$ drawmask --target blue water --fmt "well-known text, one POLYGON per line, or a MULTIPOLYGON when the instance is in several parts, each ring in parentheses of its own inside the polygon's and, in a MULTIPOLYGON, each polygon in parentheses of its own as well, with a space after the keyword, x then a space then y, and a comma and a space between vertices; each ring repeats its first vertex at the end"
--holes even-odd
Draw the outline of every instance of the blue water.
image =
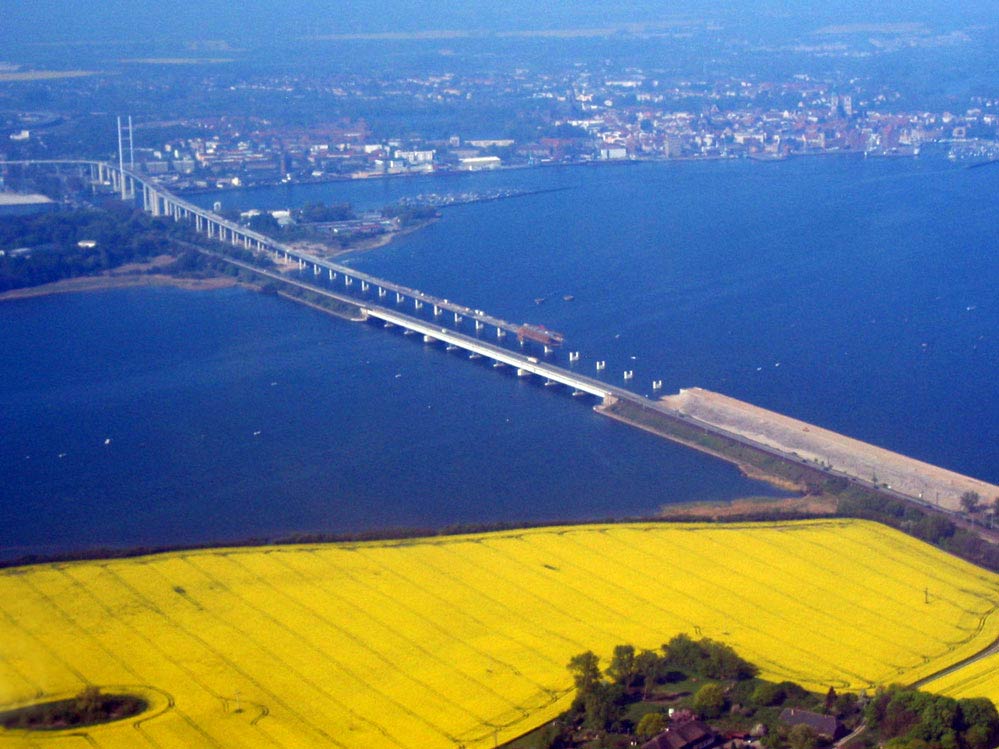
MULTIPOLYGON (((280 300, 237 289, 212 292, 147 289, 48 297, 0 304, 0 548, 5 556, 92 546, 207 542, 278 534, 521 519, 595 518, 649 513, 665 502, 766 493, 730 466, 609 421, 570 397, 376 327, 340 321, 280 300)), ((693 385, 715 389, 994 482, 999 481, 999 302, 997 168, 965 170, 941 161, 824 159, 768 163, 690 163, 585 169, 552 169, 247 191, 223 196, 228 205, 276 208, 322 198, 377 206, 405 194, 492 187, 572 188, 523 198, 447 209, 440 222, 389 247, 348 258, 352 265, 514 320, 540 322, 564 332, 588 374, 595 359, 607 359, 606 379, 620 384, 623 368, 634 369, 639 393, 661 377, 667 392, 693 385)))

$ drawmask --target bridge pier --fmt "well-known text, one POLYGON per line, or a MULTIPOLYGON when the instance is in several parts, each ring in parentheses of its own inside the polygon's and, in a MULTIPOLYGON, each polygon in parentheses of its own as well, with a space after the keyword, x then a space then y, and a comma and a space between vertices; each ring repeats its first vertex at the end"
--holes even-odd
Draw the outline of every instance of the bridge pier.
POLYGON ((403 302, 405 298, 404 295, 399 292, 396 292, 396 303, 398 304, 403 302))
POLYGON ((433 313, 435 317, 441 316, 442 312, 442 311, 439 306, 435 304, 433 307, 433 313))
POLYGON ((378 287, 378 297, 380 298, 384 298, 387 294, 387 290, 382 287, 378 287))
POLYGON ((424 306, 422 301, 418 299, 414 299, 414 309, 420 309, 424 306))
POLYGON ((505 337, 505 331, 502 327, 497 327, 496 330, 496 335, 497 339, 501 339, 505 337))

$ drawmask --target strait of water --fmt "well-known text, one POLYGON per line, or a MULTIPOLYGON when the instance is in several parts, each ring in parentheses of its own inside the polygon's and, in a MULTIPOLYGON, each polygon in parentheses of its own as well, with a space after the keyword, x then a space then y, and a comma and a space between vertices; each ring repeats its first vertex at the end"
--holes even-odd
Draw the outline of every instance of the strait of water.
MULTIPOLYGON (((372 326, 344 322, 280 300, 238 289, 209 292, 140 289, 31 299, 0 304, 0 555, 90 547, 225 541, 300 531, 339 532, 398 526, 437 527, 456 522, 574 519, 648 514, 664 503, 769 493, 730 466, 605 419, 577 399, 372 326)), ((652 378, 664 380, 664 392, 698 384, 988 481, 999 482, 999 234, 999 167, 966 170, 942 160, 865 160, 843 157, 768 163, 694 163, 512 171, 487 174, 247 190, 222 196, 225 207, 284 208, 317 199, 377 207, 404 195, 508 187, 559 191, 447 209, 437 223, 384 249, 348 257, 347 264, 509 319, 542 323, 563 332, 588 375, 596 358, 607 360, 606 379, 620 384, 623 369, 635 370, 634 390, 649 393, 652 378)), ((208 206, 219 196, 198 196, 208 206)))

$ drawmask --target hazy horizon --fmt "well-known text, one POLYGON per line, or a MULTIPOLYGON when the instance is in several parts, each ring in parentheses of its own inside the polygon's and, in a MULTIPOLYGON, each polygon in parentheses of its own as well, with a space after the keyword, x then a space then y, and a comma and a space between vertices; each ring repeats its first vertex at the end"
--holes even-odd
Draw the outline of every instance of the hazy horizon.
POLYGON ((302 0, 247 0, 238 7, 221 0, 206 0, 198 4, 153 2, 149 0, 114 0, 97 5, 85 0, 38 0, 32 3, 18 3, 6 9, 0 40, 6 46, 79 42, 153 42, 215 39, 248 44, 333 35, 454 30, 492 33, 508 31, 611 28, 634 24, 663 24, 687 20, 716 22, 752 35, 808 34, 831 24, 919 23, 946 27, 993 22, 994 5, 983 1, 948 5, 938 0, 920 0, 902 7, 871 3, 842 1, 823 4, 820 8, 778 1, 725 0, 708 6, 693 2, 664 3, 647 0, 623 0, 612 7, 594 0, 541 4, 519 0, 502 4, 459 0, 430 3, 420 0, 361 0, 347 4, 302 0))

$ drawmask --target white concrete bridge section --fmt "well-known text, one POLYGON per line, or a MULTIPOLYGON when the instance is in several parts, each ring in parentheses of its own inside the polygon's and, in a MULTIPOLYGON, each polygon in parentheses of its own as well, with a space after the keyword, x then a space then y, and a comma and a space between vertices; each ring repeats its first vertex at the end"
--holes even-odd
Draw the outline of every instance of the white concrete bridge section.
POLYGON ((519 374, 532 374, 602 399, 618 390, 598 381, 541 361, 479 340, 470 336, 378 306, 361 306, 366 315, 423 335, 428 342, 437 341, 466 350, 473 354, 516 368, 519 374))
POLYGON ((694 421, 767 447, 790 458, 810 463, 834 474, 838 473, 944 509, 961 510, 960 497, 966 492, 976 492, 983 503, 990 503, 999 496, 998 486, 911 458, 733 398, 699 388, 689 388, 662 399, 661 403, 694 421))

